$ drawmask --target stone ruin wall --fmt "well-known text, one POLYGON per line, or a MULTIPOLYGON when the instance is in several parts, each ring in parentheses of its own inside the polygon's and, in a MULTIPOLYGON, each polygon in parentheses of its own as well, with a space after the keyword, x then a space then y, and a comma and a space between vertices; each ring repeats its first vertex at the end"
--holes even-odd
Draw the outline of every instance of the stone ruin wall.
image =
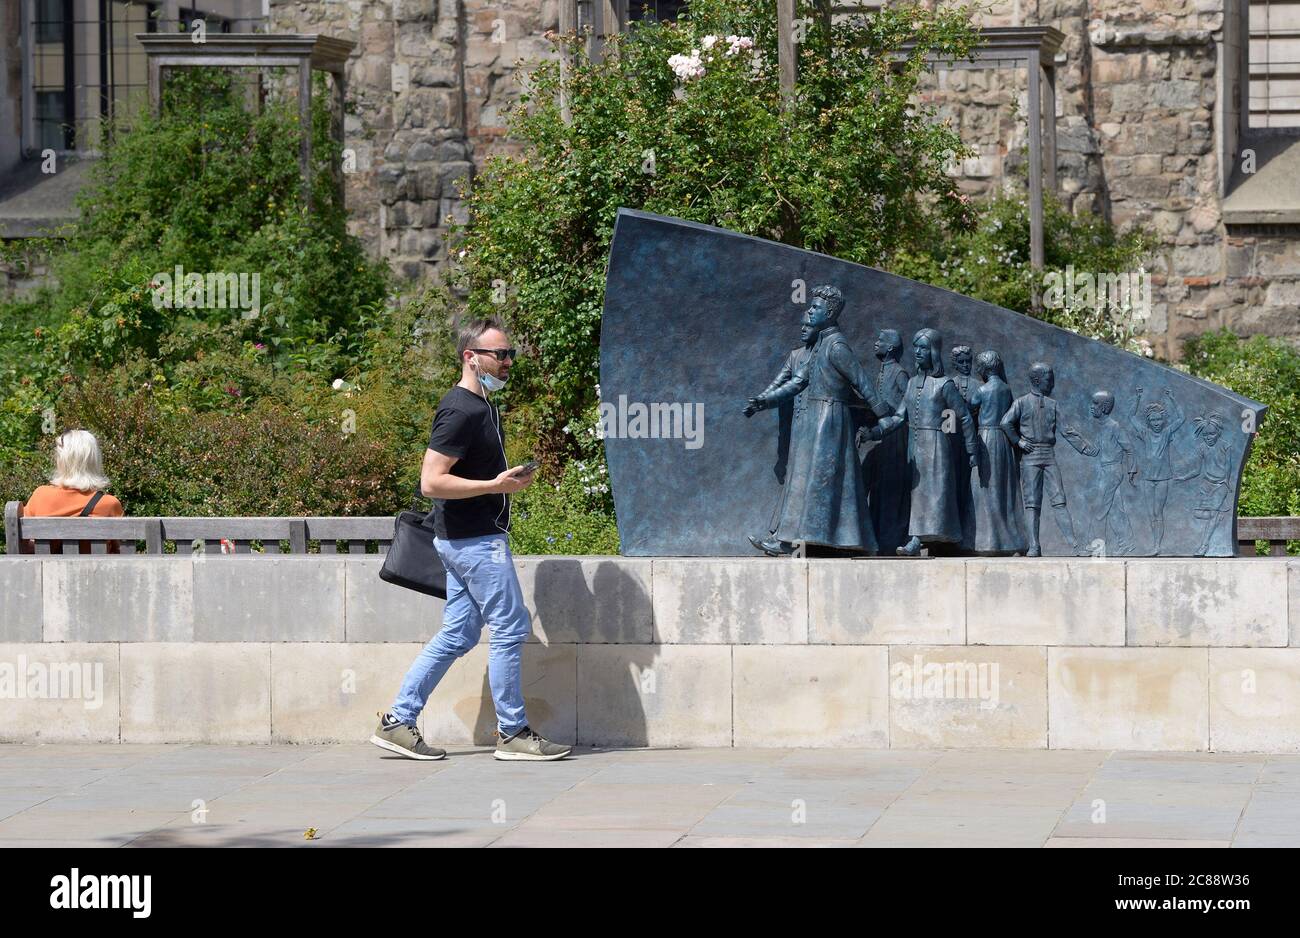
MULTIPOLYGON (((1242 334, 1269 333, 1300 343, 1300 238, 1276 233, 1228 233, 1222 223, 1214 133, 1217 85, 1215 45, 1203 38, 1222 25, 1224 0, 998 0, 983 25, 1013 25, 1018 6, 1021 24, 1050 23, 1067 34, 1058 68, 1058 187, 1064 202, 1074 212, 1101 212, 1118 226, 1146 225, 1163 241, 1154 263, 1150 335, 1159 353, 1177 357, 1184 336, 1226 326, 1242 334), (1138 38, 1115 42, 1116 28, 1142 30, 1138 38)), ((558 0, 272 0, 271 30, 326 33, 355 41, 359 48, 349 70, 349 96, 356 112, 347 118, 347 145, 357 153, 357 170, 347 181, 353 229, 405 279, 433 278, 448 260, 446 220, 467 218, 456 186, 469 184, 491 154, 519 152, 518 144, 505 136, 504 111, 519 96, 515 63, 555 55, 543 32, 558 27, 558 0), (394 67, 406 90, 393 93, 394 67)), ((979 158, 964 166, 964 187, 975 193, 995 190, 1024 163, 1026 94, 1023 68, 951 72, 933 78, 925 97, 958 122, 964 137, 979 149, 979 158)))

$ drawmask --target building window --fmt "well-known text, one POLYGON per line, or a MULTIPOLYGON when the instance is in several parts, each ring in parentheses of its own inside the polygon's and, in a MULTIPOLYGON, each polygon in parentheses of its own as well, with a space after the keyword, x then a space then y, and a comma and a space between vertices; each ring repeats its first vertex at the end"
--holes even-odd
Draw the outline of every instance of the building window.
POLYGON ((1247 126, 1263 128, 1300 126, 1300 0, 1249 0, 1249 118, 1247 126))
POLYGON ((33 124, 36 145, 41 149, 70 150, 74 144, 75 105, 73 91, 75 73, 74 12, 72 0, 37 0, 31 8, 33 17, 31 61, 31 81, 34 107, 33 124))
POLYGON ((47 149, 60 150, 68 149, 68 126, 65 119, 66 93, 61 91, 36 90, 34 97, 35 104, 36 148, 42 151, 47 149))
POLYGON ((46 45, 62 44, 65 36, 66 24, 64 20, 63 0, 36 0, 34 31, 36 43, 46 45))
POLYGON ((229 18, 210 12, 206 12, 191 8, 180 8, 179 13, 183 31, 190 32, 195 20, 202 19, 205 24, 206 31, 211 32, 228 33, 232 32, 233 21, 229 18))
MULTIPOLYGON (((24 146, 29 153, 46 149, 92 151, 100 147, 106 121, 128 116, 136 108, 147 105, 147 57, 135 34, 158 31, 162 0, 22 0, 31 47, 24 61, 24 93, 31 109, 24 131, 24 146)), ((207 0, 203 7, 178 9, 180 24, 188 31, 193 21, 202 17, 210 34, 252 31, 263 21, 261 17, 242 15, 255 7, 251 0, 207 0)))
POLYGON ((627 0, 627 16, 625 22, 659 21, 663 22, 676 20, 679 14, 686 6, 686 0, 627 0))

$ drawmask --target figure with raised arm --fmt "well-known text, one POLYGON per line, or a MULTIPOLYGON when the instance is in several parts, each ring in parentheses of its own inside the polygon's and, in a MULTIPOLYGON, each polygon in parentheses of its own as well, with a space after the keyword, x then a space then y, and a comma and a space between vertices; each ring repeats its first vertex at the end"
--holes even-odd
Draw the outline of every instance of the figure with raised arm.
POLYGON ((1165 525, 1164 512, 1168 500, 1170 481, 1173 477, 1170 442, 1174 434, 1185 422, 1185 416, 1168 386, 1163 391, 1164 400, 1142 402, 1144 388, 1135 388, 1134 406, 1129 419, 1137 441, 1139 477, 1142 481, 1152 530, 1152 554, 1159 555, 1162 549, 1165 525))
MULTIPOLYGON (((785 402, 789 407, 789 429, 786 441, 786 455, 778 469, 782 491, 776 500, 766 533, 760 537, 749 534, 748 539, 753 546, 771 556, 777 556, 793 553, 794 545, 779 541, 775 536, 786 495, 789 490, 788 482, 790 469, 790 445, 799 434, 798 425, 805 409, 806 392, 800 392, 785 402)), ((801 326, 800 337, 801 344, 790 352, 776 377, 761 394, 773 392, 785 385, 810 358, 818 334, 816 329, 805 321, 801 326)))

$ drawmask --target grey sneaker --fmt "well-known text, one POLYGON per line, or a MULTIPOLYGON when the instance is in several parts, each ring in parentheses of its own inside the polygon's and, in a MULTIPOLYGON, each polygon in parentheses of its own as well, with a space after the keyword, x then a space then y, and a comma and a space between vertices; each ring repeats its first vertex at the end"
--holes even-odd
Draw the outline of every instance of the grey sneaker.
POLYGON ((390 716, 383 712, 376 712, 380 719, 379 725, 369 741, 379 747, 411 759, 430 761, 443 759, 446 754, 445 750, 427 745, 424 741, 417 727, 392 720, 390 716))
POLYGON ((562 759, 571 753, 572 747, 558 744, 548 741, 529 727, 526 726, 512 737, 503 737, 499 731, 494 757, 499 760, 508 761, 553 761, 562 759))

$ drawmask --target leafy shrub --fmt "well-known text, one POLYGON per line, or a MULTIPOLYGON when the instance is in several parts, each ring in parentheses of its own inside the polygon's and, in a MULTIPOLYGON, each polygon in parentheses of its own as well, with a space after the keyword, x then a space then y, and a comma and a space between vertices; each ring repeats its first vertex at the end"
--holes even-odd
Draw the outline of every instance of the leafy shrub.
MULTIPOLYGON (((297 102, 272 95, 260 114, 246 111, 242 89, 224 69, 186 69, 169 75, 162 115, 141 114, 131 126, 115 126, 80 198, 81 218, 65 243, 42 241, 54 284, 30 300, 0 305, 0 480, 7 498, 23 498, 46 476, 53 433, 82 425, 99 435, 115 493, 136 514, 388 513, 399 503, 398 479, 419 456, 397 449, 392 425, 368 416, 384 409, 356 391, 335 391, 333 381, 361 364, 382 330, 402 328, 385 301, 389 276, 384 263, 368 259, 359 241, 348 233, 331 171, 340 154, 329 134, 328 95, 314 96, 312 208, 303 203, 298 163, 297 102), (242 273, 246 289, 257 276, 261 295, 255 311, 235 303, 158 305, 154 289, 179 266, 187 273, 242 273)), ((389 377, 386 387, 409 387, 409 381, 389 377)))
POLYGON ((966 153, 959 137, 913 97, 931 51, 962 58, 976 38, 966 8, 935 12, 895 4, 856 24, 836 23, 830 36, 814 25, 799 48, 799 82, 794 108, 781 109, 774 16, 769 0, 696 0, 679 23, 640 26, 627 36, 609 37, 610 52, 597 64, 580 55, 565 78, 554 60, 527 71, 527 88, 510 115, 510 134, 524 144, 523 156, 492 158, 474 185, 456 286, 466 289, 471 313, 505 313, 518 339, 531 354, 516 366, 506 400, 536 402, 539 453, 552 467, 575 452, 562 429, 594 403, 605 265, 616 213, 624 205, 713 224, 866 263, 879 263, 918 232, 957 230, 970 222, 969 207, 944 169, 951 155, 966 153), (704 73, 678 79, 671 66, 696 51, 704 73), (896 64, 890 58, 909 39, 916 45, 896 64), (861 53, 846 53, 851 43, 860 43, 861 53))
POLYGON ((1244 515, 1300 515, 1300 352, 1283 342, 1261 336, 1241 338, 1226 329, 1188 339, 1184 344, 1184 361, 1192 373, 1268 405, 1269 409, 1256 435, 1243 477, 1239 511, 1244 515))
MULTIPOLYGON (((337 425, 305 424, 298 413, 283 403, 265 399, 238 413, 194 413, 184 408, 172 409, 147 390, 125 397, 95 375, 71 388, 61 403, 68 425, 89 428, 99 438, 112 488, 130 514, 215 516, 234 515, 383 514, 391 512, 401 466, 396 453, 362 433, 343 433, 337 425)), ((5 466, 0 481, 3 490, 23 499, 35 486, 43 483, 52 463, 52 437, 45 437, 31 458, 5 466)))
POLYGON ((892 272, 1008 308, 1030 314, 1083 335, 1150 356, 1150 347, 1134 331, 1141 324, 1132 308, 1111 311, 1101 302, 1092 307, 1067 296, 1063 305, 1033 308, 1033 292, 1036 286, 1042 299, 1049 275, 1064 277, 1068 268, 1091 275, 1136 272, 1148 262, 1158 243, 1151 233, 1137 226, 1121 234, 1097 215, 1071 215, 1051 193, 1044 193, 1044 268, 1036 272, 1030 262, 1030 230, 1027 204, 1023 194, 1005 193, 972 206, 979 220, 969 229, 948 237, 927 238, 923 247, 899 250, 889 266, 892 272))

